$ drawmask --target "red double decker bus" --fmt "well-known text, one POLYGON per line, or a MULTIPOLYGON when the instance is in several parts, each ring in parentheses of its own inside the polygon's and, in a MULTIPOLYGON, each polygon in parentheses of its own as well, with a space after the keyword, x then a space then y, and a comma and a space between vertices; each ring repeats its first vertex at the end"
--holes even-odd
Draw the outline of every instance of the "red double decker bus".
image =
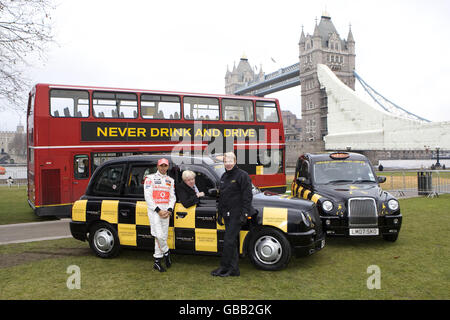
POLYGON ((237 154, 238 165, 249 173, 254 184, 260 188, 277 192, 285 192, 285 145, 283 125, 278 100, 256 97, 235 96, 97 87, 38 84, 30 91, 27 114, 28 170, 28 202, 38 216, 47 215, 68 216, 73 202, 82 195, 95 168, 105 161, 118 156, 161 153, 193 154, 209 155, 233 151, 237 154))

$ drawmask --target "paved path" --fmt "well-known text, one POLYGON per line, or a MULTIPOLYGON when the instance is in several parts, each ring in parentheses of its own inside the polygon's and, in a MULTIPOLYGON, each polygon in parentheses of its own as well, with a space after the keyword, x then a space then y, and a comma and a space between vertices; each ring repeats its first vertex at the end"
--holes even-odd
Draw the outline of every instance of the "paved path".
POLYGON ((69 223, 72 219, 63 219, 55 221, 41 222, 25 223, 4 225, 0 225, 0 245, 15 243, 20 243, 36 241, 60 239, 65 238, 71 238, 69 223))

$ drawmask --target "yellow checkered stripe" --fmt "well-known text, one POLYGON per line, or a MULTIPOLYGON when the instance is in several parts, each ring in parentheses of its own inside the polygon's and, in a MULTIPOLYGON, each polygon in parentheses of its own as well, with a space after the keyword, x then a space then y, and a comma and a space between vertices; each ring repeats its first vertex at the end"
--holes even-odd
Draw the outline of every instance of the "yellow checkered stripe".
MULTIPOLYGON (((89 223, 93 221, 103 220, 109 223, 116 228, 121 245, 127 246, 144 247, 153 248, 154 239, 151 235, 151 226, 148 216, 147 205, 145 201, 139 201, 125 205, 121 204, 119 200, 105 200, 101 201, 93 200, 79 200, 74 203, 72 210, 72 221, 89 223), (122 217, 123 212, 127 212, 127 217, 122 217)), ((176 203, 174 213, 171 219, 168 232, 168 245, 170 249, 176 249, 197 252, 209 252, 216 253, 220 251, 223 245, 223 239, 225 227, 217 224, 215 217, 197 211, 197 206, 186 208, 180 203, 176 203)), ((241 230, 240 235, 240 252, 243 253, 243 245, 249 230, 241 230)))
POLYGON ((311 192, 310 190, 303 187, 294 182, 293 183, 291 189, 291 196, 294 197, 302 198, 308 200, 310 200, 317 204, 318 201, 322 196, 316 193, 311 192))

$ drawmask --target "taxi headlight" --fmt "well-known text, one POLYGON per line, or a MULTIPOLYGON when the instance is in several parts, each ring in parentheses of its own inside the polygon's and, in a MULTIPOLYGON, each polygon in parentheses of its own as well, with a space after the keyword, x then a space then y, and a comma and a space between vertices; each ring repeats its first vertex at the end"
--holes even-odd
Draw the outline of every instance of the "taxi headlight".
POLYGON ((322 207, 325 212, 330 212, 333 208, 333 203, 331 201, 327 200, 322 203, 322 207))
POLYGON ((399 204, 397 200, 393 199, 392 199, 388 201, 388 206, 391 211, 395 211, 399 208, 399 204))

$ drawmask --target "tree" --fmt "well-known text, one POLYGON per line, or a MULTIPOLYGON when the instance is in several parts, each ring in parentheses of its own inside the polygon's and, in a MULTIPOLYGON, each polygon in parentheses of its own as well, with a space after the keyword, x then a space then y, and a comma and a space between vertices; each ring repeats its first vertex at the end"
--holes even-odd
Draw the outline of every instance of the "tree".
POLYGON ((9 144, 8 145, 8 149, 10 154, 13 155, 26 156, 27 147, 26 134, 22 132, 16 132, 13 138, 9 144))
POLYGON ((17 111, 24 111, 26 108, 27 92, 30 88, 30 80, 25 76, 24 72, 25 68, 31 66, 35 61, 45 59, 47 45, 54 42, 53 38, 50 13, 53 8, 49 0, 0 0, 0 99, 8 103, 0 105, 0 110, 5 109, 9 103, 11 108, 17 111))

